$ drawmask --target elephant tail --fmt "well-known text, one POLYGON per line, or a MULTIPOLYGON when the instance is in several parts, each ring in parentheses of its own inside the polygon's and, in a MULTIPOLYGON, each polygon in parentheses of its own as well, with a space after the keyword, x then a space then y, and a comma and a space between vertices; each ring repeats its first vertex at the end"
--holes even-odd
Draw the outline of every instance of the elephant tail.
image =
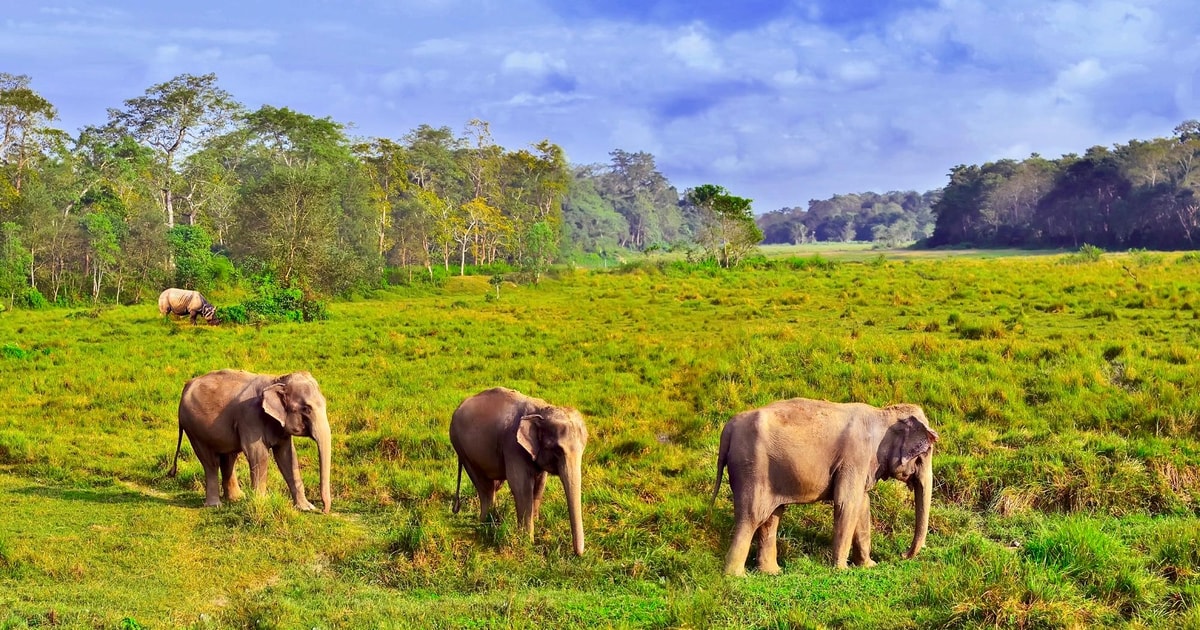
POLYGON ((711 519, 711 513, 720 490, 723 474, 727 465, 730 437, 729 425, 722 431, 717 462, 717 470, 714 488, 710 501, 708 511, 708 515, 711 519))
POLYGON ((182 426, 179 427, 177 442, 177 448, 175 453, 171 470, 168 472, 167 476, 174 478, 177 474, 177 463, 180 452, 183 432, 182 426))
POLYGON ((460 495, 461 485, 461 480, 463 468, 463 464, 461 458, 458 461, 458 472, 456 488, 455 502, 453 508, 453 513, 455 514, 459 513, 461 505, 460 495))

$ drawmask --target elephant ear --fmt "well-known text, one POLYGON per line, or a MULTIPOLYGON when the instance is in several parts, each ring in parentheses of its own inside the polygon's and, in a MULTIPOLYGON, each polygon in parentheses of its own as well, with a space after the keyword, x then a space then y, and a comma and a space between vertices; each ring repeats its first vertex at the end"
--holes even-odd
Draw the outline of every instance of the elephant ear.
POLYGON ((939 440, 939 435, 925 424, 915 417, 909 417, 903 421, 908 429, 901 450, 901 465, 907 464, 912 459, 927 453, 931 450, 933 444, 939 440))
POLYGON ((262 395, 262 406, 265 413, 279 422, 281 426, 285 426, 285 419, 287 415, 286 406, 286 401, 284 400, 285 390, 285 386, 280 383, 276 383, 264 388, 262 395))
POLYGON ((540 443, 538 422, 542 420, 543 416, 536 414, 530 414, 522 417, 519 422, 517 433, 517 440, 519 445, 536 461, 538 456, 538 451, 540 443))

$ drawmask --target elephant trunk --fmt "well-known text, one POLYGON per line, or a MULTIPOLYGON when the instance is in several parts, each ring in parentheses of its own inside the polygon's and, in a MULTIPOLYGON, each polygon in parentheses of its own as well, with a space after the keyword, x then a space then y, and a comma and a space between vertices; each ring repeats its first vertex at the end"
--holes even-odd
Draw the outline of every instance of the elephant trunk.
POLYGON ((331 458, 331 431, 327 420, 314 424, 312 435, 317 445, 320 464, 319 478, 320 482, 320 494, 323 505, 323 513, 329 513, 331 509, 331 491, 330 480, 331 458))
POLYGON ((932 453, 928 453, 924 459, 916 479, 912 480, 911 485, 914 492, 915 517, 914 534, 912 545, 904 557, 909 558, 915 557, 924 545, 928 531, 932 489, 932 453))
POLYGON ((571 462, 564 466, 560 475, 567 501, 575 554, 580 556, 584 554, 585 546, 582 518, 581 495, 581 455, 571 458, 571 462))

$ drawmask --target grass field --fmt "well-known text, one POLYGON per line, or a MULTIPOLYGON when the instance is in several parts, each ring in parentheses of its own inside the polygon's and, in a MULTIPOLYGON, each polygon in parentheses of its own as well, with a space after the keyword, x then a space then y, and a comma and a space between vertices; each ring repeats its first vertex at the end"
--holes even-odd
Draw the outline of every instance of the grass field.
MULTIPOLYGON (((1112 255, 1088 264, 1063 264, 1064 256, 884 258, 780 259, 773 270, 682 272, 671 264, 561 273, 537 286, 503 286, 496 301, 486 277, 454 278, 442 289, 396 289, 367 300, 331 304, 329 322, 217 328, 161 322, 154 307, 4 312, 0 321, 0 627, 160 628, 763 627, 1200 627, 1200 397, 1200 266, 1176 255, 1112 255), (830 565, 831 514, 827 505, 792 506, 779 529, 782 575, 724 579, 719 572, 732 521, 728 486, 708 513, 720 427, 734 412, 794 396, 921 405, 940 435, 929 545, 916 560, 900 559, 912 536, 912 497, 897 482, 882 482, 873 494, 875 568, 835 571, 830 565), (270 496, 204 510, 202 469, 186 447, 178 478, 166 478, 176 440, 175 411, 181 386, 191 377, 224 366, 269 373, 309 369, 322 384, 334 428, 333 515, 294 512, 277 469, 270 472, 270 496), (592 432, 584 462, 585 558, 573 557, 561 486, 551 480, 534 542, 517 536, 511 496, 501 491, 499 523, 475 524, 473 491, 461 514, 451 515, 456 467, 446 432, 451 412, 463 397, 500 384, 582 410, 592 432)), ((315 501, 316 452, 310 440, 298 441, 307 487, 315 501)))

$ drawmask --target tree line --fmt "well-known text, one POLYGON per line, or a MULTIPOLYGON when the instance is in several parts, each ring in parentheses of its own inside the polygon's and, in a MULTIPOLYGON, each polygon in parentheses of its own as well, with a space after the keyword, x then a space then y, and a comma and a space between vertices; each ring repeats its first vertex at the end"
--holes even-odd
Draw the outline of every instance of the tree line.
POLYGON ((1200 122, 1189 120, 1176 127, 1172 137, 1130 141, 1110 148, 1095 145, 1081 156, 1071 153, 1053 161, 1034 154, 1023 160, 1006 160, 953 168, 940 199, 933 206, 936 222, 929 246, 963 245, 1043 248, 1048 247, 1078 247, 1086 244, 1107 249, 1145 248, 1150 249, 1196 249, 1200 237, 1200 122))
POLYGON ((320 296, 355 292, 391 280, 410 282, 466 272, 468 265, 523 269, 536 279, 548 265, 569 255, 618 249, 696 248, 722 264, 733 264, 759 240, 748 201, 712 184, 699 196, 677 191, 657 169, 652 155, 614 150, 609 165, 570 165, 561 147, 547 140, 513 151, 496 144, 487 121, 470 120, 461 134, 447 127, 419 126, 399 138, 353 138, 342 123, 269 104, 251 112, 218 85, 216 75, 179 75, 108 111, 107 120, 71 135, 55 127, 56 107, 33 89, 28 75, 0 74, 0 291, 10 305, 89 301, 137 302, 169 285, 203 289, 246 277, 320 296))
POLYGON ((941 194, 940 189, 919 194, 915 191, 871 192, 835 195, 829 199, 809 201, 807 208, 784 208, 767 213, 758 218, 758 224, 764 233, 764 244, 790 243, 798 244, 820 241, 846 242, 853 241, 870 241, 889 246, 907 244, 924 239, 931 235, 934 225, 933 206, 941 194))

